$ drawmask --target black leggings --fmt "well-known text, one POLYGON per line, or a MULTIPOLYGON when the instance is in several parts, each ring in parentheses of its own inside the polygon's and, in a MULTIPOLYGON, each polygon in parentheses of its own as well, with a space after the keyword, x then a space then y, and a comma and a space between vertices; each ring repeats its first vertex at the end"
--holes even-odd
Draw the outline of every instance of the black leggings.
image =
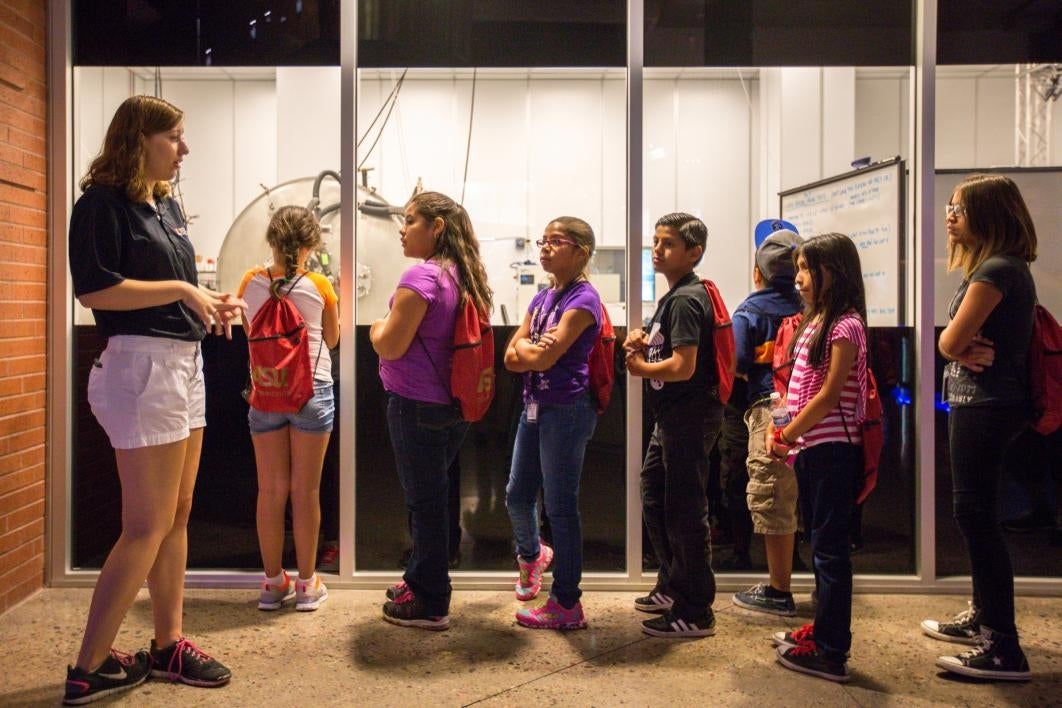
POLYGON ((980 624, 1004 634, 1015 634, 1013 572, 1008 550, 1001 531, 998 516, 999 493, 1003 458, 1007 447, 1027 424, 1027 408, 1021 405, 956 406, 949 414, 949 444, 953 485, 953 504, 954 516, 967 543, 970 556, 974 606, 981 611, 980 624))

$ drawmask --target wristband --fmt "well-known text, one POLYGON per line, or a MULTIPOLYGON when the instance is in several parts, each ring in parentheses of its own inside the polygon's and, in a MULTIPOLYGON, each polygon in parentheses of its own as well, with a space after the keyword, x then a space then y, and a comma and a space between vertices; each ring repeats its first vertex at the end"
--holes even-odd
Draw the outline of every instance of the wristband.
POLYGON ((781 428, 775 428, 773 435, 773 443, 781 447, 789 448, 793 447, 794 443, 790 442, 783 437, 781 428))

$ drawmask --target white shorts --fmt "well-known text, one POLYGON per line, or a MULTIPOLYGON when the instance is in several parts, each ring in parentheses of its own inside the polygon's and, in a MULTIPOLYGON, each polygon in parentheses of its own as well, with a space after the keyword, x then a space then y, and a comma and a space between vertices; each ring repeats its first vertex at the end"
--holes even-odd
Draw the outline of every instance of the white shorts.
POLYGON ((130 449, 166 444, 188 438, 190 430, 205 427, 205 389, 202 354, 198 343, 158 337, 126 335, 110 336, 105 350, 93 365, 88 382, 88 400, 92 411, 115 449, 130 449))

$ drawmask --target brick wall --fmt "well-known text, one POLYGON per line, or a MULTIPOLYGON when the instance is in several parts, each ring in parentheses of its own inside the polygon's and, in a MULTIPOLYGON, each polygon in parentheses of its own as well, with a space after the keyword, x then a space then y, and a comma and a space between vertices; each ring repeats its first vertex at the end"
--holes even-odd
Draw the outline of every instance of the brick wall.
POLYGON ((5 276, 0 281, 0 613, 42 587, 44 566, 45 465, 47 235, 46 224, 46 4, 40 0, 0 0, 0 268, 5 276))

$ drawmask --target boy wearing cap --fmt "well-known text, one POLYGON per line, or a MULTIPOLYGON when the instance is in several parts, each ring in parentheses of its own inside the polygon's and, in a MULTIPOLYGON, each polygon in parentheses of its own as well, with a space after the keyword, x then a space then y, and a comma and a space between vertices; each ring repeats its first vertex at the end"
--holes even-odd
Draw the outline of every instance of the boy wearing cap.
POLYGON ((733 603, 746 609, 787 616, 795 616, 796 610, 790 587, 796 526, 797 485, 794 470, 783 461, 772 457, 765 446, 765 434, 770 418, 770 396, 774 389, 772 362, 775 336, 782 320, 802 310, 801 299, 795 288, 794 250, 802 241, 794 230, 782 229, 770 234, 756 249, 753 278, 756 289, 736 309, 732 316, 737 358, 736 372, 748 380, 748 409, 744 418, 749 433, 747 501, 755 532, 764 536, 770 583, 756 585, 733 596, 733 603))

